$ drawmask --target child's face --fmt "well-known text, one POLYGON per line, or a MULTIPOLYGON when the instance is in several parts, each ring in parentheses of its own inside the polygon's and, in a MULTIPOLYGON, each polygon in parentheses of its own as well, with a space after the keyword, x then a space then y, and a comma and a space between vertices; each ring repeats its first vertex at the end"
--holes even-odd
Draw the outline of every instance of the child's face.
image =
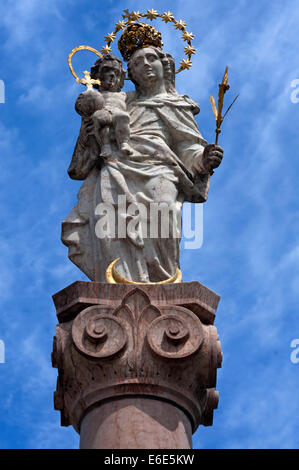
POLYGON ((121 68, 120 64, 116 61, 111 60, 105 60, 102 65, 99 72, 99 78, 101 81, 101 91, 108 91, 117 92, 121 89, 120 85, 121 79, 121 68))

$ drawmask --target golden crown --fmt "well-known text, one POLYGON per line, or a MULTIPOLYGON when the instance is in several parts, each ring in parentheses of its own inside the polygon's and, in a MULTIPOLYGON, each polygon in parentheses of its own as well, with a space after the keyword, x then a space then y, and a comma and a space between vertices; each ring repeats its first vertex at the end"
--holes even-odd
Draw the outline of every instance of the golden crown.
POLYGON ((146 47, 151 46, 162 48, 163 45, 161 33, 152 26, 141 22, 130 22, 126 28, 123 32, 121 37, 118 42, 118 47, 121 54, 124 60, 127 61, 129 60, 131 56, 137 49, 146 47))

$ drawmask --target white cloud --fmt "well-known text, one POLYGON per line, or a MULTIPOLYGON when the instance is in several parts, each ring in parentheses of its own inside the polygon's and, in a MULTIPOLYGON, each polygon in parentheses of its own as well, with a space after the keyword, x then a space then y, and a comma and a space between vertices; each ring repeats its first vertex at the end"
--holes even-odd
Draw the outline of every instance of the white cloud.
POLYGON ((52 2, 36 0, 9 0, 0 6, 0 14, 2 19, 2 23, 6 30, 7 34, 7 40, 4 45, 10 49, 21 46, 30 41, 33 48, 38 36, 48 23, 50 18, 54 18, 59 21, 63 20, 58 8, 59 0, 50 0, 52 2))

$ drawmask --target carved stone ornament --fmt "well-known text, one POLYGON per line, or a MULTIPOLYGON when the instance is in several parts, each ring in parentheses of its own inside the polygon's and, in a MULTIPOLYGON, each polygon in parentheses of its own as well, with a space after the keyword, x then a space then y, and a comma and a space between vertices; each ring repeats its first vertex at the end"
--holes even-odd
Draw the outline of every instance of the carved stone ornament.
POLYGON ((214 293, 197 282, 185 283, 178 285, 152 285, 137 287, 130 285, 113 285, 89 282, 76 282, 53 296, 60 322, 57 327, 52 356, 52 366, 58 368, 57 389, 55 393, 55 409, 61 410, 61 424, 65 426, 71 424, 79 432, 82 419, 88 410, 112 398, 131 396, 145 396, 168 401, 183 410, 189 418, 194 432, 199 424, 211 425, 213 420, 213 411, 218 405, 218 393, 215 389, 217 368, 221 367, 222 355, 216 328, 213 324, 219 297, 214 293))

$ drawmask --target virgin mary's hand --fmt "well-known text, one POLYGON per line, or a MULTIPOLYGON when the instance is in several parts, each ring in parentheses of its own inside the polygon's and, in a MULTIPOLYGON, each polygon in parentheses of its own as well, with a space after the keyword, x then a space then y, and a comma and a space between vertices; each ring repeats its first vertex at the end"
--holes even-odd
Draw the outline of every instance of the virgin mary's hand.
POLYGON ((85 131, 87 135, 91 135, 95 133, 94 122, 92 118, 83 118, 82 122, 84 130, 85 131))
POLYGON ((223 156, 223 149, 219 146, 215 144, 209 144, 204 148, 203 159, 203 164, 206 170, 210 171, 219 166, 222 160, 223 156))

